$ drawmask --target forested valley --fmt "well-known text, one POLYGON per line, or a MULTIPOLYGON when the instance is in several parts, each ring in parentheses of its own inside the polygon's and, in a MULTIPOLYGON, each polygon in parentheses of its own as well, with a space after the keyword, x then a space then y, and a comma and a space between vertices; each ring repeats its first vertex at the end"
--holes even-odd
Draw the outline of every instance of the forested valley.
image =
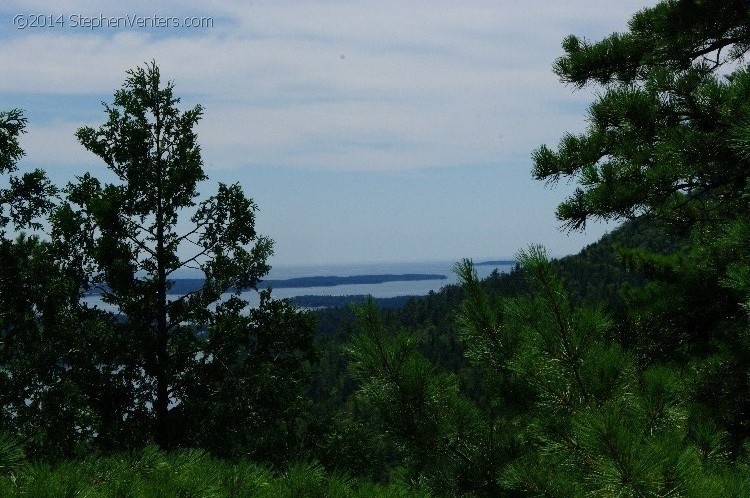
POLYGON ((154 62, 132 70, 105 108, 103 125, 78 129, 76 140, 110 169, 106 180, 87 174, 55 186, 43 170, 25 171, 19 139, 28 123, 21 109, 0 110, 0 453, 0 496, 217 496, 627 496, 750 497, 750 72, 745 61, 750 45, 750 15, 746 1, 664 0, 633 15, 628 30, 596 41, 570 35, 553 69, 565 85, 596 89, 584 134, 565 134, 556 148, 542 145, 532 153, 532 177, 551 186, 571 181, 576 187, 555 212, 564 230, 584 230, 588 221, 608 220, 618 227, 576 255, 553 260, 538 244, 519 249, 515 270, 479 280, 470 259, 455 263, 460 282, 426 296, 379 303, 373 299, 309 312, 262 289, 259 306, 248 307, 241 294, 256 287, 268 272, 274 242, 255 231, 256 216, 264 215, 238 184, 220 184, 212 196, 199 195, 206 177, 195 127, 204 112, 200 105, 185 110, 154 62), (188 293, 168 298, 174 275, 184 268, 199 271, 206 277, 188 293), (93 291, 121 314, 89 306, 82 297, 93 291))

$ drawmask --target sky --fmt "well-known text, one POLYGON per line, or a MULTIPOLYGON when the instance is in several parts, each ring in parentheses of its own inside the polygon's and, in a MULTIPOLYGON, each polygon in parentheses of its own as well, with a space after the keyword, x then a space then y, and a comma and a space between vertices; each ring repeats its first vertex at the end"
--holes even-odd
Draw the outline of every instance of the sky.
POLYGON ((583 233, 566 233, 554 215, 555 208, 575 187, 574 183, 548 186, 531 178, 531 151, 543 144, 555 147, 565 132, 584 132, 587 105, 595 98, 597 88, 578 90, 560 83, 551 70, 565 36, 575 34, 594 40, 625 29, 632 14, 655 1, 477 1, 322 1, 300 0, 199 2, 192 0, 150 2, 4 0, 0 6, 0 109, 23 108, 30 124, 21 142, 27 154, 20 164, 22 170, 42 167, 59 186, 86 172, 110 180, 105 165, 76 141, 74 131, 81 126, 100 126, 106 119, 102 106, 123 83, 127 71, 155 59, 163 78, 171 80, 185 110, 200 102, 206 109, 197 131, 208 181, 200 187, 201 195, 211 195, 219 182, 239 182, 259 207, 255 229, 275 240, 273 265, 283 265, 507 258, 531 244, 543 244, 554 257, 576 252, 616 226, 591 223, 583 233))

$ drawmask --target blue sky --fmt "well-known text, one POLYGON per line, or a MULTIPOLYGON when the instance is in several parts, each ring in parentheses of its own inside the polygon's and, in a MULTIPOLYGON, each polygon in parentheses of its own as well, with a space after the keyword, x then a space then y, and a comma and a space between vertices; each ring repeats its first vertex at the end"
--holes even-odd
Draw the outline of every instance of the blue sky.
POLYGON ((275 240, 274 265, 332 263, 475 259, 507 257, 532 243, 543 243, 554 256, 575 252, 612 227, 592 224, 585 233, 561 233, 553 209, 575 185, 547 187, 531 179, 530 151, 542 144, 555 145, 566 131, 577 132, 585 129, 585 110, 596 89, 574 91, 558 82, 550 70, 565 36, 572 33, 595 39, 625 28, 630 15, 654 1, 579 2, 421 1, 225 1, 209 5, 198 1, 124 2, 59 1, 5 0, 0 7, 0 57, 4 69, 0 84, 0 108, 23 107, 29 120, 22 168, 42 167, 61 185, 86 171, 106 178, 106 168, 76 142, 73 134, 80 125, 98 126, 106 119, 101 106, 123 82, 126 70, 155 59, 187 107, 201 102, 207 110, 198 130, 208 181, 201 191, 210 196, 217 182, 240 182, 259 206, 257 229, 275 240), (154 17, 182 18, 189 16, 212 18, 213 28, 73 28, 74 17, 154 17), (18 16, 52 16, 56 26, 19 29, 13 20, 18 16))

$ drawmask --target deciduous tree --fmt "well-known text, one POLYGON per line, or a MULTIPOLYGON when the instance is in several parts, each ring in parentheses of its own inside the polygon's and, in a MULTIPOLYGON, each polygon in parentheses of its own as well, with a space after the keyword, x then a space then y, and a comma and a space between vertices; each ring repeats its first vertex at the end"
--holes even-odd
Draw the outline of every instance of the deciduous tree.
POLYGON ((40 231, 44 218, 53 207, 56 190, 47 179, 45 173, 39 169, 16 176, 19 161, 25 154, 18 141, 27 123, 22 111, 16 109, 0 113, 0 172, 4 175, 5 187, 0 189, 0 430, 19 436, 30 457, 60 458, 84 449, 92 442, 94 433, 101 426, 92 404, 98 372, 91 354, 106 323, 99 314, 80 305, 81 281, 77 275, 68 273, 59 264, 59 255, 55 246, 46 239, 24 233, 28 229, 40 231))

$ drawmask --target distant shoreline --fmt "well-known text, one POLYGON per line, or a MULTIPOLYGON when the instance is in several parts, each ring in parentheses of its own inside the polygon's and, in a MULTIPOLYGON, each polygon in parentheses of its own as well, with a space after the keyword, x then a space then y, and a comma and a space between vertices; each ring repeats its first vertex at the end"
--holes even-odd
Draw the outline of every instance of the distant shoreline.
MULTIPOLYGON (((389 282, 438 280, 446 280, 448 276, 439 274, 384 274, 378 275, 330 276, 322 276, 302 277, 286 279, 273 279, 263 280, 258 283, 258 289, 269 288, 277 289, 284 288, 298 288, 331 287, 346 285, 360 285, 379 284, 389 282)), ((202 286, 205 279, 171 279, 172 286, 168 291, 168 295, 182 295, 199 290, 202 286)), ((101 295, 102 291, 98 289, 92 289, 85 294, 90 296, 101 295)))
POLYGON ((259 287, 286 288, 329 287, 344 285, 359 285, 378 284, 387 282, 408 281, 439 280, 446 280, 448 276, 437 274, 383 274, 381 275, 359 275, 340 277, 342 276, 324 276, 302 277, 286 279, 264 280, 259 283, 259 287))
POLYGON ((513 266, 517 264, 517 261, 513 260, 493 260, 489 261, 486 261, 474 263, 475 266, 506 266, 511 265, 513 266))

